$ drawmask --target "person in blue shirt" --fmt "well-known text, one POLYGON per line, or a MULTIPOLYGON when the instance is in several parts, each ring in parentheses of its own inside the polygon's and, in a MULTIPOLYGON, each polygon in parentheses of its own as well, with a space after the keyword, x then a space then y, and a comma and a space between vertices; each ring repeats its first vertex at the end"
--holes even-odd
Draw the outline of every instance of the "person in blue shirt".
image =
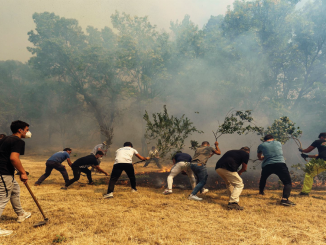
POLYGON ((281 205, 290 206, 295 204, 288 200, 291 192, 292 187, 292 183, 289 171, 287 165, 285 164, 285 160, 283 156, 282 145, 280 142, 274 140, 273 136, 269 134, 264 137, 264 142, 258 146, 257 155, 258 159, 262 161, 262 168, 261 177, 259 185, 259 194, 264 195, 264 190, 266 183, 267 178, 272 174, 276 174, 280 179, 284 186, 283 190, 283 194, 281 202, 281 205))
POLYGON ((35 186, 39 186, 51 173, 53 169, 55 169, 59 171, 62 175, 64 179, 66 184, 70 181, 69 180, 68 174, 64 165, 62 165, 62 162, 66 160, 71 167, 72 163, 70 159, 70 155, 72 151, 70 148, 66 148, 62 150, 64 151, 60 151, 54 154, 47 160, 45 173, 35 182, 35 186))

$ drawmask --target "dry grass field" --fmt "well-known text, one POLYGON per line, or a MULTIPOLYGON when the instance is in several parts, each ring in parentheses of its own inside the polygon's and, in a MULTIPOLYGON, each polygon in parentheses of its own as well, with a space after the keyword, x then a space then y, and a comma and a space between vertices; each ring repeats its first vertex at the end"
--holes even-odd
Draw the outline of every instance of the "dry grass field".
MULTIPOLYGON (((302 198, 295 196, 300 190, 294 190, 291 200, 298 204, 294 207, 284 207, 279 205, 281 190, 267 190, 265 196, 257 196, 257 190, 245 189, 242 194, 240 204, 245 207, 244 211, 230 211, 226 209, 227 197, 225 190, 213 190, 203 196, 203 202, 188 201, 187 197, 191 190, 175 189, 173 194, 166 196, 162 195, 163 188, 138 187, 139 193, 131 193, 128 185, 117 185, 115 191, 113 199, 103 199, 102 195, 107 191, 107 185, 102 182, 104 175, 100 174, 93 175, 97 185, 93 186, 86 185, 87 181, 86 176, 82 176, 78 183, 74 183, 67 191, 59 189, 63 184, 63 180, 59 172, 53 170, 52 174, 41 186, 35 187, 34 183, 43 173, 47 156, 41 157, 23 157, 23 164, 30 173, 29 183, 50 221, 47 225, 35 229, 32 225, 44 219, 41 215, 24 185, 19 181, 22 191, 22 203, 25 210, 32 212, 32 217, 21 224, 16 222, 16 215, 8 203, 0 222, 1 228, 15 230, 11 236, 1 237, 0 244, 147 244, 326 244, 326 235, 324 223, 326 219, 326 198, 325 191, 313 191, 311 196, 302 198)), ((110 172, 112 168, 112 162, 104 161, 100 166, 110 172)), ((144 171, 142 165, 136 165, 136 171, 144 171)), ((68 173, 72 178, 72 172, 69 167, 68 173)), ((156 170, 152 163, 150 170, 156 170)))

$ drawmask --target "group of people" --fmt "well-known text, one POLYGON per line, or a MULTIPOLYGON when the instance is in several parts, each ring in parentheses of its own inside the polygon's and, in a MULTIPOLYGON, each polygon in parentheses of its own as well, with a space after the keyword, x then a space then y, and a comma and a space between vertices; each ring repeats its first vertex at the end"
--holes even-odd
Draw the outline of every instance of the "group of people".
MULTIPOLYGON (((30 212, 23 211, 20 200, 20 187, 14 177, 15 170, 17 170, 23 183, 27 182, 28 176, 20 160, 20 155, 24 155, 25 143, 21 138, 29 138, 33 135, 29 130, 29 124, 20 120, 12 122, 10 128, 13 134, 9 136, 0 134, 0 218, 6 205, 10 201, 18 217, 17 221, 22 222, 31 216, 30 212)), ((209 190, 204 188, 208 177, 206 163, 214 154, 221 155, 218 142, 215 142, 215 148, 211 147, 208 141, 204 141, 196 150, 193 157, 186 153, 178 152, 172 158, 174 164, 167 179, 167 188, 162 194, 172 194, 173 178, 182 172, 188 175, 192 189, 188 199, 198 201, 204 200, 196 195, 200 193, 205 194, 209 190)), ((107 143, 103 142, 95 147, 90 155, 79 158, 73 164, 70 159, 71 149, 67 148, 54 154, 47 160, 45 173, 34 183, 39 186, 51 173, 53 169, 59 170, 63 177, 66 185, 60 189, 66 190, 70 185, 79 180, 81 172, 86 173, 90 185, 94 184, 88 166, 108 176, 108 173, 99 167, 102 157, 107 153, 107 143), (72 169, 74 178, 70 179, 65 167, 61 164, 66 160, 72 169)), ((272 135, 265 135, 263 143, 258 146, 257 153, 258 159, 262 161, 262 169, 259 187, 259 194, 263 196, 267 178, 272 174, 276 174, 284 185, 282 198, 280 204, 287 206, 295 205, 289 198, 292 186, 290 174, 284 159, 281 143, 275 140, 272 135)), ((239 203, 239 198, 244 186, 241 174, 247 170, 250 151, 249 147, 245 146, 240 149, 227 151, 217 162, 215 168, 216 172, 225 182, 229 196, 228 209, 243 210, 239 203)), ((159 168, 158 153, 154 146, 148 157, 141 156, 133 146, 131 142, 125 142, 123 146, 116 151, 115 160, 109 182, 107 193, 102 198, 113 198, 114 186, 124 170, 130 180, 131 192, 137 192, 136 179, 132 159, 134 155, 142 161, 147 161, 144 166, 148 165, 152 158, 159 168)), ((321 133, 318 140, 314 141, 307 149, 299 149, 303 154, 301 156, 326 160, 326 133, 321 133), (316 148, 318 149, 318 155, 305 155, 316 148)), ((313 178, 326 169, 315 167, 314 172, 306 175, 301 195, 308 195, 312 188, 313 178)), ((13 231, 0 229, 0 236, 10 235, 13 231)))

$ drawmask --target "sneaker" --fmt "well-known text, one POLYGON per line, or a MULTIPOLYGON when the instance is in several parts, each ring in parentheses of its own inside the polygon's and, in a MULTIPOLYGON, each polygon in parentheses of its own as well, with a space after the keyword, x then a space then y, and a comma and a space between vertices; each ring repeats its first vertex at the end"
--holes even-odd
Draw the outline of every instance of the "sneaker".
POLYGON ((5 230, 0 228, 0 236, 6 236, 11 234, 14 232, 11 230, 5 230))
POLYGON ((201 191, 201 194, 207 194, 205 193, 209 192, 209 190, 205 188, 204 187, 201 191))
POLYGON ((233 210, 231 209, 236 210, 243 210, 244 208, 238 205, 239 204, 235 202, 233 203, 228 203, 228 209, 233 210))
POLYGON ((94 185, 94 182, 90 182, 92 183, 88 183, 88 185, 94 185))
POLYGON ((35 182, 34 186, 40 186, 40 184, 36 183, 35 182))
POLYGON ((191 194, 190 194, 188 198, 189 200, 202 201, 203 199, 204 198, 199 198, 198 196, 191 194))
POLYGON ((67 187, 61 187, 62 190, 67 190, 67 187))
POLYGON ((109 198, 113 198, 113 192, 110 193, 103 196, 104 199, 109 198))
POLYGON ((292 202, 287 199, 288 200, 281 200, 280 204, 286 206, 292 206, 296 205, 296 204, 292 202))
POLYGON ((260 191, 259 194, 260 195, 265 195, 265 193, 260 191))
POLYGON ((300 192, 299 195, 302 196, 309 196, 309 193, 300 192))
POLYGON ((162 193, 165 195, 172 194, 172 190, 167 189, 162 193))
POLYGON ((20 223, 27 219, 27 218, 31 217, 31 213, 29 212, 24 212, 23 215, 19 216, 18 217, 17 222, 20 223))
POLYGON ((138 193, 138 190, 137 189, 133 189, 132 187, 131 192, 134 193, 138 193))

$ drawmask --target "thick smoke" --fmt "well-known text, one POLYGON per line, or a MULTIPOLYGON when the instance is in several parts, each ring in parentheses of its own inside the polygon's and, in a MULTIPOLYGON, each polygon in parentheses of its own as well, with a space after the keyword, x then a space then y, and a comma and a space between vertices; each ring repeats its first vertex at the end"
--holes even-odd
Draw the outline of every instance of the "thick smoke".
MULTIPOLYGON (((160 30, 149 22, 147 17, 135 17, 116 12, 107 27, 100 30, 89 26, 84 32, 76 20, 62 18, 54 13, 37 13, 32 17, 37 27, 29 33, 30 51, 33 56, 26 65, 12 60, 0 62, 1 104, 0 126, 2 132, 9 134, 8 124, 18 118, 30 122, 33 137, 27 146, 32 150, 49 151, 64 147, 83 149, 87 152, 96 144, 107 138, 100 129, 113 129, 112 149, 119 147, 126 141, 132 141, 136 149, 146 151, 144 144, 145 123, 142 117, 146 109, 150 113, 162 111, 166 104, 169 114, 177 116, 186 115, 203 134, 194 134, 186 140, 185 152, 192 153, 188 148, 190 140, 215 142, 212 132, 230 109, 252 110, 256 123, 261 126, 270 125, 274 119, 287 115, 304 131, 303 140, 304 148, 323 131, 325 100, 325 45, 321 40, 325 39, 324 2, 316 0, 303 8, 296 8, 297 1, 255 1, 237 2, 222 16, 212 16, 203 27, 196 26, 188 15, 183 20, 171 22, 170 30, 160 30)), ((222 152, 244 146, 252 146, 251 159, 256 159, 256 148, 260 143, 259 136, 253 134, 245 136, 233 135, 224 135, 219 139, 222 152)), ((284 147, 285 156, 289 165, 300 163, 295 143, 291 142, 284 147)), ((207 164, 212 168, 219 157, 214 156, 207 164)))

